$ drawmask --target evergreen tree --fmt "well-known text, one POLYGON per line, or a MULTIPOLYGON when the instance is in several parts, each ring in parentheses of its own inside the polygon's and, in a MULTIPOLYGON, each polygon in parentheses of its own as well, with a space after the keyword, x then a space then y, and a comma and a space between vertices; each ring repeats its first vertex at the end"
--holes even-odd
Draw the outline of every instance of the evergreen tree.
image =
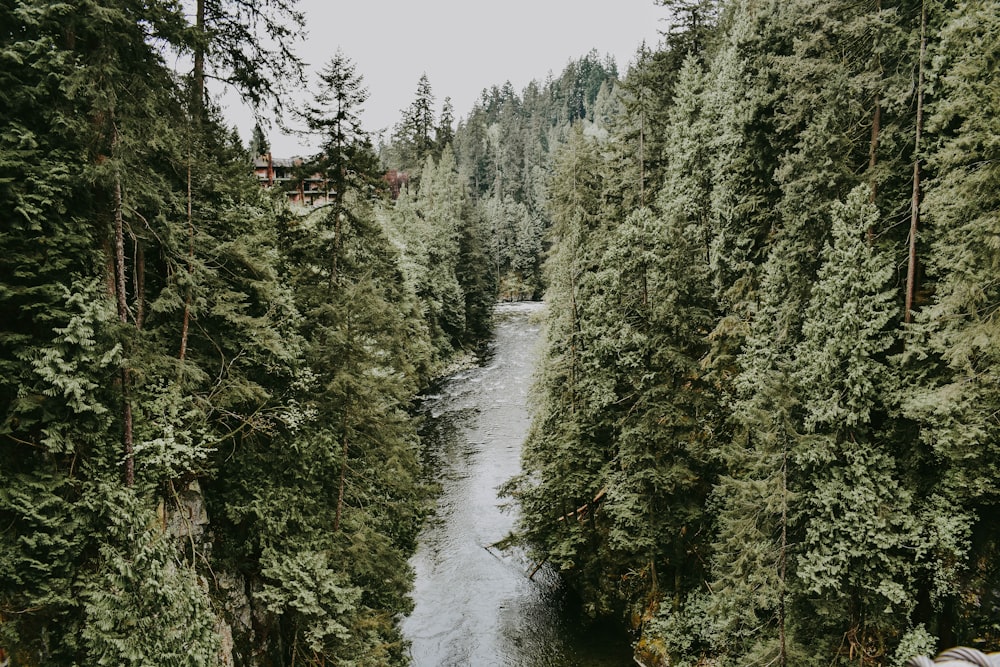
POLYGON ((196 108, 202 105, 207 97, 205 82, 209 77, 232 87, 256 109, 268 102, 280 111, 288 90, 287 83, 301 78, 303 63, 294 50, 295 42, 302 38, 305 22, 304 14, 296 10, 297 0, 270 0, 260 3, 243 0, 194 0, 192 93, 196 108))
MULTIPOLYGON (((106 664, 147 664, 150 654, 138 653, 126 625, 144 615, 145 594, 120 596, 108 584, 123 586, 147 577, 162 583, 169 599, 164 614, 150 618, 145 631, 162 638, 189 631, 185 660, 211 662, 215 648, 206 595, 186 563, 178 573, 162 536, 144 529, 163 483, 203 472, 215 439, 206 432, 226 420, 215 421, 238 371, 215 379, 214 390, 164 415, 150 396, 172 394, 182 384, 208 378, 198 366, 179 366, 176 352, 181 322, 176 283, 168 278, 181 266, 194 267, 187 247, 183 210, 185 99, 152 40, 185 48, 183 19, 174 5, 87 7, 76 13, 23 3, 15 22, 21 30, 5 33, 5 54, 21 54, 9 80, 13 103, 3 114, 14 123, 3 139, 21 146, 18 157, 29 162, 9 161, 4 195, 22 214, 4 236, 5 247, 41 250, 43 258, 12 254, 4 308, 16 307, 21 314, 10 319, 4 334, 6 434, 16 449, 4 448, 5 474, 17 475, 25 492, 5 497, 2 510, 17 532, 11 540, 2 587, 3 609, 34 610, 4 625, 5 641, 16 657, 54 664, 101 661, 106 664), (40 589, 33 584, 31 561, 51 557, 55 579, 40 589), (80 531, 77 537, 38 541, 36 537, 72 524, 80 531), (32 189, 42 179, 55 187, 69 173, 76 174, 66 190, 32 189), (107 592, 81 598, 60 587, 62 581, 84 590, 107 592), (47 89, 44 110, 33 105, 33 86, 47 89), (126 495, 133 513, 115 513, 126 495), (52 270, 25 270, 35 262, 52 270), (50 510, 40 515, 30 508, 39 505, 50 510)), ((212 269, 201 275, 206 283, 221 276, 212 269)), ((240 409, 232 402, 226 414, 239 418, 240 409)))
POLYGON ((413 214, 400 221, 396 226, 411 262, 415 290, 425 309, 425 318, 438 356, 445 358, 459 345, 465 330, 465 300, 456 275, 459 247, 459 228, 462 219, 464 194, 450 155, 444 154, 440 166, 428 157, 421 177, 419 193, 412 203, 405 201, 398 203, 401 208, 413 205, 413 214))
POLYGON ((393 130, 393 148, 397 155, 390 162, 390 166, 415 174, 420 171, 426 157, 435 152, 435 121, 434 106, 435 100, 428 77, 425 72, 419 79, 414 99, 406 109, 402 110, 402 117, 393 130))
POLYGON ((606 466, 610 459, 609 444, 604 429, 611 425, 600 417, 600 407, 610 403, 608 389, 600 379, 587 371, 597 363, 591 343, 594 332, 585 309, 596 284, 594 273, 606 238, 607 223, 602 214, 603 165, 596 142, 584 135, 579 125, 557 155, 550 191, 553 253, 546 264, 549 287, 546 298, 550 304, 546 350, 538 387, 542 395, 523 456, 524 473, 508 489, 519 499, 523 512, 522 526, 529 542, 570 577, 575 585, 583 590, 591 613, 606 613, 613 603, 601 574, 602 563, 598 554, 601 540, 595 516, 607 482, 606 466))
POLYGON ((109 504, 104 497, 99 499, 103 511, 109 514, 98 521, 109 531, 102 542, 97 571, 83 586, 81 592, 84 620, 82 647, 89 663, 97 665, 133 665, 166 664, 208 666, 217 664, 219 639, 215 632, 215 619, 201 581, 191 567, 177 567, 175 547, 155 526, 155 519, 130 489, 119 489, 110 493, 117 502, 109 504))
POLYGON ((646 620, 653 619, 646 635, 669 645, 693 640, 684 630, 699 614, 696 603, 704 573, 699 565, 707 560, 709 516, 704 512, 705 500, 712 487, 715 473, 710 454, 716 423, 715 391, 704 375, 703 359, 708 349, 707 336, 714 326, 715 310, 709 281, 708 224, 710 211, 707 151, 710 137, 701 108, 704 73, 694 56, 682 66, 669 114, 667 179, 657 198, 659 216, 641 211, 616 230, 629 235, 610 246, 617 250, 605 263, 606 273, 628 265, 631 270, 630 298, 617 300, 634 324, 619 337, 610 329, 602 338, 616 354, 631 360, 630 368, 618 382, 618 404, 624 409, 616 441, 616 474, 609 490, 607 513, 617 524, 610 534, 621 552, 642 545, 650 557, 646 620), (632 502, 616 504, 619 492, 632 502), (639 255, 630 261, 626 254, 639 255))
POLYGON ((230 490, 229 520, 256 538, 239 549, 256 558, 263 587, 258 599, 279 618, 285 641, 283 660, 290 660, 296 645, 316 662, 340 656, 363 656, 364 664, 402 664, 403 646, 388 611, 406 611, 409 574, 405 563, 420 521, 416 510, 422 493, 415 477, 417 469, 415 428, 405 410, 427 359, 426 334, 413 324, 416 314, 411 295, 406 294, 392 251, 364 201, 348 200, 353 213, 344 223, 336 283, 329 280, 331 223, 320 211, 289 228, 286 242, 296 246, 296 303, 305 316, 302 328, 306 371, 301 373, 295 396, 301 418, 288 436, 294 448, 278 475, 274 474, 274 456, 265 448, 248 448, 237 462, 246 481, 230 490))
POLYGON ((995 381, 998 357, 996 347, 996 291, 997 169, 995 144, 998 98, 985 71, 1000 49, 995 2, 961 2, 948 11, 934 59, 936 92, 928 117, 929 144, 935 146, 926 160, 931 175, 922 211, 929 236, 934 236, 927 255, 927 273, 934 295, 925 309, 917 314, 915 329, 907 339, 906 368, 913 378, 913 388, 905 395, 903 411, 920 425, 919 439, 924 455, 926 498, 923 512, 931 545, 923 562, 922 584, 926 607, 918 618, 944 643, 970 643, 982 637, 991 645, 997 638, 991 624, 996 572, 988 566, 997 550, 996 495, 992 482, 998 469, 996 415, 998 400, 995 381), (961 592, 973 592, 985 606, 971 603, 961 592))
POLYGON ((802 531, 796 568, 802 603, 816 608, 808 617, 836 619, 839 626, 828 630, 830 638, 823 637, 815 620, 798 631, 803 640, 814 633, 826 642, 845 636, 855 652, 874 657, 904 623, 914 604, 910 548, 918 541, 912 517, 911 496, 901 478, 891 440, 879 431, 887 413, 890 377, 885 355, 894 341, 893 326, 897 318, 894 292, 890 287, 893 265, 866 240, 868 230, 876 226, 878 212, 868 201, 870 190, 861 185, 852 191, 844 204, 835 203, 832 212, 832 243, 826 248, 805 316, 803 337, 796 351, 795 384, 802 402, 804 437, 792 450, 792 459, 801 472, 795 485, 800 501, 791 521, 802 531))
MULTIPOLYGON (((404 646, 391 614, 407 611, 410 574, 405 562, 414 545, 423 491, 416 477, 418 470, 415 423, 406 410, 417 386, 428 378, 430 348, 413 293, 407 289, 397 257, 377 220, 367 190, 350 187, 342 194, 340 215, 334 219, 335 206, 288 218, 282 230, 282 247, 286 255, 286 269, 302 319, 297 329, 302 338, 302 367, 296 376, 289 413, 279 434, 288 444, 287 456, 275 467, 275 455, 265 443, 243 449, 232 463, 244 472, 227 485, 225 515, 232 532, 253 535, 253 539, 229 547, 257 576, 262 586, 257 598, 275 616, 283 639, 271 658, 290 662, 296 654, 317 662, 349 656, 366 665, 403 664, 404 646)), ((376 176, 372 171, 356 175, 361 183, 376 176)))
POLYGON ((257 157, 270 154, 270 146, 266 136, 260 124, 255 124, 249 147, 250 153, 252 158, 256 159, 257 157))
POLYGON ((657 0, 659 4, 668 8, 670 27, 666 34, 668 46, 672 50, 678 50, 684 55, 697 55, 705 51, 714 33, 713 29, 719 13, 719 2, 715 0, 657 0))
POLYGON ((622 148, 620 178, 622 182, 620 186, 621 191, 635 193, 636 201, 624 201, 625 206, 634 209, 648 206, 651 202, 656 189, 650 185, 659 181, 658 175, 650 172, 655 162, 653 143, 654 130, 667 105, 662 103, 661 97, 667 87, 658 79, 661 73, 654 62, 654 53, 644 42, 637 52, 636 59, 619 87, 619 94, 624 108, 622 113, 618 115, 614 129, 622 148))
POLYGON ((448 360, 457 350, 478 344, 488 330, 495 283, 489 280, 490 272, 482 248, 483 234, 461 177, 457 172, 452 151, 444 151, 439 162, 430 157, 426 161, 416 197, 407 193, 400 196, 391 210, 384 213, 389 234, 400 251, 406 279, 420 301, 424 319, 432 340, 437 362, 448 360))
POLYGON ((450 150, 455 137, 454 124, 455 120, 454 115, 454 109, 450 97, 446 97, 444 100, 438 124, 435 129, 434 144, 435 142, 435 156, 439 158, 444 150, 450 150))
POLYGON ((4 644, 17 659, 49 664, 146 664, 167 659, 179 664, 213 664, 218 645, 211 603, 196 571, 207 564, 205 547, 192 537, 185 558, 175 551, 173 528, 151 520, 158 506, 164 518, 180 510, 177 491, 211 474, 218 453, 258 437, 269 425, 297 343, 286 324, 291 301, 277 281, 273 241, 262 221, 270 207, 246 175, 246 153, 231 142, 210 104, 200 107, 197 127, 192 126, 188 93, 164 63, 165 49, 193 49, 180 8, 170 4, 89 6, 68 14, 59 7, 21 3, 2 47, 21 64, 9 70, 13 103, 3 111, 12 124, 3 139, 20 147, 17 160, 7 162, 4 195, 23 216, 3 237, 4 248, 33 248, 32 254, 11 254, 3 309, 21 312, 4 327, 5 431, 15 448, 3 448, 4 472, 20 479, 20 492, 4 497, 0 511, 16 533, 7 545, 2 590, 4 644), (52 562, 51 583, 36 587, 31 562, 52 562), (9 609, 32 611, 7 622, 9 609), (36 92, 45 89, 45 105, 36 107, 36 92), (59 535, 73 525, 72 540, 59 535))
POLYGON ((751 7, 745 3, 734 3, 729 8, 725 41, 713 61, 705 93, 708 123, 717 130, 709 153, 713 175, 711 192, 713 227, 711 262, 716 297, 726 312, 713 336, 716 341, 716 367, 731 375, 733 371, 733 358, 738 352, 757 299, 761 268, 767 256, 769 236, 777 226, 776 205, 780 193, 774 178, 780 147, 772 144, 777 134, 774 124, 774 96, 767 84, 769 75, 763 61, 768 47, 762 21, 755 21, 751 7))
POLYGON ((333 230, 332 247, 329 252, 329 279, 336 283, 344 223, 353 215, 346 203, 351 195, 364 197, 372 194, 378 181, 376 175, 376 160, 369 136, 362 128, 360 117, 368 92, 354 64, 339 50, 320 73, 320 87, 313 102, 309 103, 300 113, 310 132, 317 134, 322 139, 322 151, 311 162, 322 173, 327 191, 332 199, 327 217, 332 223, 333 230))

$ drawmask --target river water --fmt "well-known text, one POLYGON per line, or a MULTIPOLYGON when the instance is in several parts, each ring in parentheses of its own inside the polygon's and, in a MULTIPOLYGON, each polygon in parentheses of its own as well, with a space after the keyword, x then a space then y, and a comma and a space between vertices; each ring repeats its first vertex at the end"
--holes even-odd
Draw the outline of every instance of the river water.
POLYGON ((544 566, 530 581, 528 576, 536 566, 518 549, 501 550, 491 546, 510 533, 516 513, 497 497, 497 488, 520 471, 520 451, 530 424, 528 393, 540 350, 542 305, 534 303, 497 305, 495 335, 481 365, 450 377, 425 398, 420 407, 426 419, 423 433, 429 466, 441 488, 436 513, 426 524, 411 562, 416 574, 413 596, 416 608, 400 625, 410 643, 413 667, 492 666, 541 667, 627 667, 633 664, 628 636, 619 627, 599 626, 586 622, 552 570, 544 566))

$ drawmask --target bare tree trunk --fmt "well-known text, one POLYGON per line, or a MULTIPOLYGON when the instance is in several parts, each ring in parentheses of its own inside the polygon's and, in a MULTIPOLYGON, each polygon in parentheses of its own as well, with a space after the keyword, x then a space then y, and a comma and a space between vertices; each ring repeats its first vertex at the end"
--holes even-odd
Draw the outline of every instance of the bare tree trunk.
POLYGON ((922 2, 921 21, 921 36, 918 69, 918 73, 915 139, 913 170, 913 185, 911 203, 911 222, 909 236, 909 253, 908 257, 904 320, 907 324, 911 322, 915 291, 917 258, 916 245, 919 222, 920 194, 921 176, 920 155, 923 113, 924 65, 926 50, 926 29, 927 17, 926 2, 922 2))
POLYGON ((205 87, 205 56, 206 46, 203 40, 207 39, 207 34, 205 22, 205 0, 197 0, 196 9, 196 28, 198 40, 195 46, 193 69, 192 102, 192 114, 199 122, 204 103, 205 87))
POLYGON ((194 243, 194 231, 192 205, 192 190, 191 159, 190 152, 187 168, 187 217, 189 237, 188 259, 187 266, 188 279, 182 323, 181 341, 179 355, 179 361, 184 362, 186 354, 189 332, 192 291, 194 243))
MULTIPOLYGON (((128 311, 126 287, 126 277, 122 189, 120 173, 116 167, 114 175, 113 194, 113 209, 115 244, 115 288, 117 299, 117 309, 119 320, 123 325, 128 323, 128 311)), ((121 373, 123 424, 122 441, 124 460, 123 478, 126 486, 131 487, 134 483, 134 459, 133 418, 129 392, 130 376, 126 351, 126 359, 121 369, 121 373)), ((118 143, 117 127, 112 128, 112 160, 117 158, 115 149, 118 143)))

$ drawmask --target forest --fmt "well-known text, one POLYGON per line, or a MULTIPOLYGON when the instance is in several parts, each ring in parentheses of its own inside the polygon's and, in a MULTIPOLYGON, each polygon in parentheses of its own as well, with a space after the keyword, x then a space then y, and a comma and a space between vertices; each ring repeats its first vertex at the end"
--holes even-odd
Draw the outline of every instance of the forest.
POLYGON ((640 46, 626 70, 594 51, 522 89, 491 84, 464 117, 445 99, 440 113, 427 75, 389 137, 376 144, 359 119, 369 92, 349 55, 338 51, 309 82, 293 47, 305 26, 294 0, 195 0, 188 9, 173 0, 8 0, 0 4, 0 517, 0 657, 13 665, 405 665, 409 654, 397 620, 411 609, 409 557, 432 502, 413 405, 421 391, 488 340, 495 301, 545 298, 548 328, 522 473, 502 489, 522 509, 514 540, 557 569, 592 617, 618 617, 635 633, 637 657, 650 666, 903 666, 908 658, 954 644, 1000 649, 1000 142, 1000 1, 987 0, 658 0, 668 20, 661 44, 640 46), (302 168, 323 175, 332 193, 321 205, 302 209, 255 182, 251 160, 268 150, 263 128, 246 144, 226 122, 217 99, 225 85, 269 115, 292 86, 308 86, 310 101, 281 113, 322 147, 302 168))

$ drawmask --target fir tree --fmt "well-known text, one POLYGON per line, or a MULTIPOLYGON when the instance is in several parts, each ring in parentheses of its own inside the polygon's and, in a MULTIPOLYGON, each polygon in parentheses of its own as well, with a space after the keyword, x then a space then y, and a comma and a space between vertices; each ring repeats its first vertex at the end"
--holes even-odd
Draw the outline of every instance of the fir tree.
MULTIPOLYGON (((835 203, 832 212, 832 243, 823 251, 823 262, 807 308, 802 340, 796 349, 795 385, 802 401, 804 437, 792 451, 792 459, 802 472, 796 484, 801 501, 791 520, 802 530, 796 569, 804 604, 815 606, 817 617, 836 619, 843 625, 831 635, 845 636, 856 650, 874 656, 904 622, 914 602, 909 548, 916 540, 910 497, 903 483, 891 444, 879 431, 888 408, 885 404, 890 378, 885 355, 895 339, 892 328, 897 316, 894 291, 890 287, 893 265, 866 241, 867 231, 877 225, 877 210, 867 201, 871 191, 861 185, 852 191, 844 204, 835 203)), ((814 622, 800 632, 803 638, 819 629, 814 622)))

